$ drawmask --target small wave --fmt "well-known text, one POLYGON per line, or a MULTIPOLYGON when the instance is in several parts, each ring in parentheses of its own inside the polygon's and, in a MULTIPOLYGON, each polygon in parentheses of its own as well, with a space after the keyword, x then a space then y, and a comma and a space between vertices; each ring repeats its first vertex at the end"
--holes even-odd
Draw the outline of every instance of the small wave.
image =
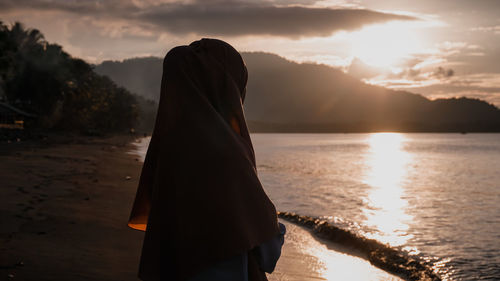
POLYGON ((426 280, 438 281, 442 280, 425 261, 417 257, 411 257, 402 251, 391 247, 375 240, 365 238, 346 230, 337 227, 320 218, 299 215, 294 213, 286 212, 278 212, 278 216, 283 219, 307 228, 312 230, 314 234, 319 237, 346 247, 360 253, 366 258, 375 266, 389 272, 399 276, 407 280, 417 280, 421 281, 426 280))

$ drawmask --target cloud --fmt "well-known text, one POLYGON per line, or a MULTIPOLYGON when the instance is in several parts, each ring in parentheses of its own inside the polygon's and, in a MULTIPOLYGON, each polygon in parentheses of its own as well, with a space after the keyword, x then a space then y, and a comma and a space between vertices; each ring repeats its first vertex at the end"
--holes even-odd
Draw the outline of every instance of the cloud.
POLYGON ((488 32, 493 32, 495 34, 500 35, 500 25, 495 25, 497 26, 484 26, 472 28, 470 29, 471 31, 488 32))
POLYGON ((380 75, 385 73, 387 71, 384 69, 368 65, 358 58, 354 58, 351 62, 351 63, 346 69, 346 73, 347 73, 354 77, 359 79, 363 79, 372 78, 380 75))
MULTIPOLYGON (((483 50, 483 47, 465 42, 458 42, 446 41, 436 44, 434 48, 425 49, 421 52, 408 55, 408 57, 389 67, 374 69, 372 66, 371 71, 367 71, 369 66, 356 64, 354 59, 348 71, 352 75, 362 79, 368 83, 385 87, 398 89, 403 88, 416 88, 456 81, 457 74, 470 73, 470 65, 464 59, 472 56, 481 57, 485 55, 477 50, 483 50)), ((479 80, 486 79, 485 77, 478 77, 479 80)))
MULTIPOLYGON (((496 73, 479 73, 473 74, 453 75, 443 79, 429 76, 430 78, 418 81, 404 77, 399 79, 377 80, 375 84, 398 90, 408 90, 412 92, 421 94, 432 99, 439 98, 448 98, 465 96, 479 98, 500 107, 500 74, 496 73)), ((440 73, 440 75, 448 75, 448 70, 444 68, 439 69, 433 73, 440 73)), ((426 73, 427 76, 432 73, 426 73)))
POLYGON ((269 2, 220 1, 216 0, 206 1, 201 0, 185 2, 175 1, 148 2, 126 1, 109 0, 105 1, 70 1, 17 0, 13 1, 1 1, 0 9, 4 11, 22 10, 41 11, 56 11, 70 13, 99 20, 108 19, 133 21, 138 24, 144 25, 151 29, 177 35, 188 34, 195 34, 207 36, 226 36, 267 35, 294 38, 316 36, 328 36, 335 32, 343 30, 355 30, 367 25, 396 20, 417 20, 413 17, 362 9, 334 9, 326 7, 286 6, 282 5, 276 6, 269 2))
POLYGON ((201 6, 182 5, 184 6, 169 7, 151 10, 143 13, 140 18, 151 22, 173 33, 195 33, 213 35, 269 35, 291 37, 322 36, 328 36, 336 31, 358 29, 367 24, 379 23, 391 20, 397 20, 409 19, 408 17, 383 13, 367 10, 315 8, 295 7, 255 6, 228 7, 220 6, 201 6))
POLYGON ((440 66, 433 72, 432 71, 431 77, 437 78, 440 79, 444 79, 452 77, 454 74, 455 73, 453 69, 446 69, 440 66))

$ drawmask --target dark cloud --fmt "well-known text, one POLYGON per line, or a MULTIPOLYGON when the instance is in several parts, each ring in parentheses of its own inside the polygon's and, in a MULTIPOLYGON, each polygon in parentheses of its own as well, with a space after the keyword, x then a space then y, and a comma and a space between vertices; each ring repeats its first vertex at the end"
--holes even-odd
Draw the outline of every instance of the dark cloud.
POLYGON ((47 0, 2 0, 0 3, 0 7, 1 11, 6 12, 14 10, 26 10, 30 12, 37 11, 58 11, 74 13, 83 16, 94 16, 98 17, 106 15, 110 17, 122 17, 128 14, 138 11, 138 7, 128 0, 123 1, 117 0, 91 1, 85 1, 47 0))
POLYGON ((452 77, 454 74, 455 73, 453 69, 446 69, 442 67, 438 67, 432 74, 432 78, 433 77, 440 79, 444 79, 452 77))
POLYGON ((106 1, 67 1, 17 0, 15 1, 1 1, 0 7, 3 11, 24 9, 67 12, 89 17, 93 17, 101 19, 107 18, 134 21, 141 24, 148 24, 151 28, 175 34, 184 34, 189 33, 210 36, 268 35, 289 37, 293 38, 311 36, 327 36, 337 31, 358 29, 365 25, 385 22, 393 20, 417 20, 412 17, 361 9, 344 9, 316 8, 300 6, 273 6, 269 2, 213 1, 202 1, 185 3, 181 2, 169 3, 153 3, 136 5, 132 2, 112 0, 106 1))
POLYGON ((238 7, 220 6, 211 6, 208 10, 206 6, 198 6, 185 5, 173 7, 166 7, 162 9, 155 9, 142 14, 141 19, 148 21, 164 28, 172 33, 184 33, 189 32, 201 34, 216 35, 269 35, 293 37, 310 36, 327 36, 336 31, 358 29, 364 25, 383 22, 391 20, 408 20, 408 17, 389 14, 366 10, 337 9, 292 7, 256 6, 242 6, 238 7))
POLYGON ((498 0, 442 0, 438 1, 434 0, 421 0, 417 1, 413 0, 366 0, 361 2, 366 6, 369 7, 375 6, 381 9, 388 9, 397 10, 401 9, 408 10, 415 10, 423 12, 429 12, 434 13, 437 11, 440 13, 446 13, 458 11, 462 12, 466 11, 475 12, 487 12, 496 13, 500 10, 500 6, 498 0))

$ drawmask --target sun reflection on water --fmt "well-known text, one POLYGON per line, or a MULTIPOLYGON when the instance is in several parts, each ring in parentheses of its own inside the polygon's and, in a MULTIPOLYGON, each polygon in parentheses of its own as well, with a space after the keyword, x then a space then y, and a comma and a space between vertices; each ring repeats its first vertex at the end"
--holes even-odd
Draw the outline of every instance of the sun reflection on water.
POLYGON ((402 185, 406 178, 408 173, 408 167, 411 161, 411 155, 403 150, 403 146, 405 139, 402 134, 394 133, 377 133, 370 136, 368 142, 370 147, 366 163, 369 168, 369 170, 363 182, 371 187, 368 193, 363 211, 366 218, 365 224, 377 230, 377 232, 366 234, 371 237, 394 246, 404 245, 410 237, 407 232, 409 227, 408 222, 412 220, 412 216, 406 213, 408 203, 404 198, 404 191, 402 185))

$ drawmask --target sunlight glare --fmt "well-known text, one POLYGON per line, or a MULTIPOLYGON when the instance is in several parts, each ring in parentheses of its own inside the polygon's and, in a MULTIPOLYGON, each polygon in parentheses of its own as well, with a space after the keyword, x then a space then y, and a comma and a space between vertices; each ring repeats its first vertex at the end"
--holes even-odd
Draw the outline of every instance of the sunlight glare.
POLYGON ((366 201, 367 207, 363 210, 367 219, 366 224, 378 230, 382 235, 373 234, 372 237, 392 245, 398 246, 403 244, 410 238, 407 232, 409 227, 407 223, 413 218, 405 212, 408 202, 403 199, 404 191, 401 185, 407 175, 407 167, 411 159, 410 155, 401 148, 405 140, 402 134, 395 133, 379 133, 371 135, 368 141, 370 146, 370 153, 367 163, 370 170, 364 182, 371 187, 366 201))
MULTIPOLYGON (((300 265, 303 264, 312 272, 297 271, 308 280, 388 280, 401 280, 392 277, 384 272, 370 265, 369 262, 361 258, 330 249, 334 244, 329 242, 324 243, 312 236, 310 232, 303 228, 292 224, 288 224, 287 241, 288 247, 284 249, 283 255, 294 255, 292 248, 303 254, 300 255, 301 259, 295 267, 294 265, 295 270, 300 270, 300 265)), ((276 270, 280 272, 280 264, 276 270)))
POLYGON ((349 37, 352 44, 351 50, 352 56, 358 58, 365 63, 371 66, 388 68, 395 65, 399 62, 422 49, 421 39, 416 32, 414 26, 410 23, 395 21, 384 24, 368 26, 356 32, 352 32, 349 37))

